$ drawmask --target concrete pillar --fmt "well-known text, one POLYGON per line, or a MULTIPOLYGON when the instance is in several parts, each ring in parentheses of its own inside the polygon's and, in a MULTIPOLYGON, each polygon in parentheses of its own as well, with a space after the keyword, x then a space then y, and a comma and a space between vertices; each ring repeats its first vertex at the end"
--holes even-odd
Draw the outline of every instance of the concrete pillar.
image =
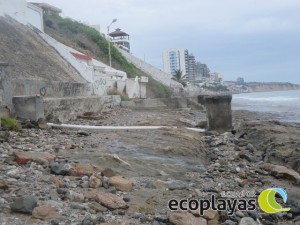
POLYGON ((217 95, 213 96, 205 96, 204 100, 205 102, 207 118, 208 126, 208 130, 215 131, 217 131, 221 133, 223 132, 230 131, 232 128, 232 117, 231 104, 232 96, 230 95, 215 96, 217 95))
POLYGON ((5 106, 9 108, 11 111, 12 107, 12 102, 13 90, 11 82, 10 73, 10 66, 8 63, 4 62, 0 62, 0 98, 2 102, 2 106, 4 107, 5 106))
POLYGON ((14 98, 13 96, 13 101, 15 116, 22 119, 28 119, 32 121, 37 121, 44 118, 44 106, 43 97, 39 96, 15 96, 14 98))

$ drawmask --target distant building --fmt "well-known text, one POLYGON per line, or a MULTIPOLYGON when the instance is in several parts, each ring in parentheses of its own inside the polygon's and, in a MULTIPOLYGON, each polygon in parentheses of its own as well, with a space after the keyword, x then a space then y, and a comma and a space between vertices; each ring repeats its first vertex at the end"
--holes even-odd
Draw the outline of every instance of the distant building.
POLYGON ((168 49, 163 52, 163 71, 167 73, 171 75, 169 76, 174 76, 176 70, 181 70, 182 72, 182 76, 188 76, 188 68, 189 66, 188 61, 189 59, 188 54, 188 50, 186 49, 168 49))
POLYGON ((128 34, 123 31, 120 30, 122 29, 117 28, 116 30, 110 33, 109 32, 109 37, 113 38, 112 39, 111 42, 121 48, 127 51, 128 52, 130 52, 130 47, 129 34, 128 34))
POLYGON ((37 6, 42 9, 44 13, 49 14, 58 14, 62 13, 62 10, 56 7, 46 3, 30 3, 37 6))
POLYGON ((219 73, 213 72, 215 73, 210 73, 210 82, 215 83, 222 83, 222 81, 223 79, 221 74, 219 73))
POLYGON ((210 78, 210 71, 207 65, 200 62, 196 62, 195 67, 195 75, 196 73, 195 77, 196 83, 200 83, 210 78))
POLYGON ((195 56, 191 54, 189 54, 188 57, 188 73, 187 78, 188 82, 192 84, 196 84, 196 65, 195 56))
POLYGON ((246 82, 244 82, 244 78, 242 77, 238 77, 237 79, 237 83, 236 81, 237 85, 242 85, 246 82))

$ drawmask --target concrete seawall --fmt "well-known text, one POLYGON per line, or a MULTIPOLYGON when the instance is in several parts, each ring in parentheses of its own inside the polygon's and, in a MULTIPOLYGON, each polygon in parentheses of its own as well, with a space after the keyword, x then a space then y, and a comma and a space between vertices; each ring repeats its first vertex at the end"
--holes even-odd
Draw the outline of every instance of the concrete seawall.
POLYGON ((192 97, 181 97, 175 98, 166 98, 146 99, 136 99, 138 100, 125 101, 121 102, 121 106, 124 107, 134 109, 160 109, 171 108, 175 109, 182 108, 192 108, 202 110, 204 110, 204 107, 202 105, 198 104, 197 99, 192 97))
POLYGON ((61 122, 65 122, 76 119, 78 115, 82 115, 85 112, 95 112, 99 113, 107 111, 112 109, 113 107, 120 106, 121 101, 120 96, 108 96, 88 97, 84 97, 62 98, 44 98, 45 117, 48 120, 58 120, 61 122))

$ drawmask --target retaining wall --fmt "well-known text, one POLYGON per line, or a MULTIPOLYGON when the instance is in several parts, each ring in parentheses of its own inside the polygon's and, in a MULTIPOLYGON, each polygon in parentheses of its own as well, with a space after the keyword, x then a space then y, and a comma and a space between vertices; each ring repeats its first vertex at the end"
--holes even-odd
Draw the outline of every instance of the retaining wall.
POLYGON ((63 98, 44 98, 44 109, 45 109, 44 113, 47 120, 52 121, 56 121, 65 122, 76 119, 78 115, 81 115, 86 112, 96 112, 101 113, 112 109, 113 107, 120 106, 121 101, 120 96, 99 96, 95 97, 85 97, 63 98))
POLYGON ((134 109, 160 109, 169 108, 173 109, 184 108, 192 108, 200 110, 204 110, 203 106, 197 103, 197 98, 193 97, 180 97, 176 98, 167 98, 147 99, 141 99, 126 101, 121 102, 121 106, 124 107, 134 109))
POLYGON ((180 89, 182 89, 182 85, 179 83, 171 79, 171 75, 168 74, 159 69, 144 61, 134 56, 130 53, 126 52, 126 51, 119 48, 117 48, 120 52, 127 60, 129 62, 135 65, 135 66, 143 71, 152 77, 156 80, 157 80, 169 87, 176 93, 180 93, 180 89))

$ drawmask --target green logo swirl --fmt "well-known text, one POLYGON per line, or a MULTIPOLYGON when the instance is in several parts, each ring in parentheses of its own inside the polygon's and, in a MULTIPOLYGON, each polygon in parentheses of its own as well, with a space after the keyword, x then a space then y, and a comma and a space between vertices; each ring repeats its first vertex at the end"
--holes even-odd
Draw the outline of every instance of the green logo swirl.
POLYGON ((282 206, 276 202, 275 196, 277 192, 283 199, 284 203, 286 203, 287 199, 287 194, 285 190, 281 188, 271 188, 265 190, 259 195, 258 202, 260 207, 264 212, 268 213, 272 213, 285 212, 290 210, 290 208, 282 208, 282 206))

